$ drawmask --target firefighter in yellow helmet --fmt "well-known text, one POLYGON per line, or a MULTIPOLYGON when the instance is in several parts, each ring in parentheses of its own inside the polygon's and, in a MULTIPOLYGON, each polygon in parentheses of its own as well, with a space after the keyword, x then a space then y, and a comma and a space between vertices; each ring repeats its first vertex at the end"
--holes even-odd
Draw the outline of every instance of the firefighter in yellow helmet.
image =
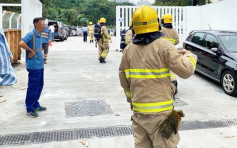
POLYGON ((125 44, 127 45, 132 42, 134 34, 133 26, 132 21, 132 19, 130 22, 129 29, 126 33, 125 36, 125 44))
POLYGON ((94 42, 94 38, 93 40, 94 34, 94 26, 92 22, 89 22, 88 30, 90 38, 90 43, 94 42))
POLYGON ((174 91, 171 84, 170 71, 171 70, 179 76, 186 79, 193 75, 196 67, 197 56, 186 50, 184 50, 178 52, 172 43, 162 38, 162 34, 159 30, 158 15, 154 9, 148 6, 141 6, 134 11, 133 16, 133 27, 135 32, 135 36, 132 43, 127 46, 124 51, 119 70, 119 75, 121 86, 123 87, 127 100, 130 104, 133 111, 132 119, 133 121, 132 125, 136 148, 175 148, 179 141, 179 135, 178 130, 181 119, 184 115, 182 111, 175 111, 173 104, 174 103, 173 96, 174 91))
MULTIPOLYGON (((162 26, 161 29, 162 27, 161 33, 162 31, 164 35, 164 39, 168 40, 169 41, 173 44, 175 45, 179 44, 179 37, 177 31, 174 29, 173 28, 172 21, 173 23, 173 18, 171 14, 164 14, 166 15, 162 16, 161 21, 162 26)), ((175 87, 176 88, 175 90, 175 94, 176 94, 178 90, 177 88, 178 84, 177 81, 176 76, 171 70, 171 75, 170 75, 172 83, 175 87)))
POLYGON ((106 20, 105 18, 101 18, 100 21, 101 31, 100 38, 98 42, 99 50, 99 57, 100 63, 106 63, 106 61, 105 60, 109 51, 109 39, 112 44, 112 40, 108 32, 106 25, 106 20))

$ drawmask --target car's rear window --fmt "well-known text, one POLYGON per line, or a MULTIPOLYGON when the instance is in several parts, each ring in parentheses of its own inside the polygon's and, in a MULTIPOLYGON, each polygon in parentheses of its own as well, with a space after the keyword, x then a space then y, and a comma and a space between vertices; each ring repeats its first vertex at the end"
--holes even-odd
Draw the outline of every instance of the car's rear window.
POLYGON ((195 33, 192 37, 191 42, 193 42, 194 43, 202 46, 202 44, 205 33, 195 33))
POLYGON ((219 36, 220 39, 227 51, 235 53, 237 53, 237 35, 222 35, 224 36, 219 36))

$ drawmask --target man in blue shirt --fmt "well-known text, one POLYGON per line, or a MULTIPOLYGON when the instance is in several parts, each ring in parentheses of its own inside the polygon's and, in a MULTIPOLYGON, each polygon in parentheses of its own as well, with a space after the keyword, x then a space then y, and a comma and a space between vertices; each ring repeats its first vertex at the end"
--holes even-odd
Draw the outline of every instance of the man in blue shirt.
POLYGON ((87 35, 88 29, 85 24, 83 28, 82 27, 83 35, 83 41, 86 42, 87 42, 87 38, 88 34, 87 35))
POLYGON ((28 80, 28 86, 25 103, 26 105, 27 115, 31 117, 38 117, 38 115, 37 111, 44 111, 47 109, 44 107, 40 106, 39 101, 38 103, 43 88, 44 82, 44 59, 42 49, 42 39, 41 34, 44 29, 45 31, 45 19, 41 17, 38 17, 33 20, 34 27, 35 27, 32 32, 30 32, 20 41, 19 45, 26 50, 26 66, 28 73, 29 71, 28 80))
POLYGON ((53 42, 52 41, 52 36, 51 31, 47 26, 46 24, 45 30, 41 33, 42 39, 42 44, 43 42, 42 46, 44 51, 44 63, 47 64, 47 63, 46 60, 47 62, 47 57, 49 45, 49 43, 53 42))

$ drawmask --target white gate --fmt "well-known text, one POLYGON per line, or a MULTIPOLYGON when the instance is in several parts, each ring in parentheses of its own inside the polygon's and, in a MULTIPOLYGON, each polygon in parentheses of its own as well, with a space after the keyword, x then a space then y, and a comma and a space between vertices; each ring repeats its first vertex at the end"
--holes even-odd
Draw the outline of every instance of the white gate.
MULTIPOLYGON (((179 35, 180 40, 180 44, 177 46, 182 46, 183 41, 185 40, 188 34, 186 26, 186 15, 187 9, 184 7, 176 7, 158 6, 154 6, 156 7, 152 7, 157 11, 158 15, 158 17, 161 18, 164 14, 168 13, 172 14, 173 18, 173 25, 174 29, 176 29, 179 35)), ((117 6, 116 9, 116 38, 117 42, 116 49, 120 49, 120 39, 121 39, 120 35, 120 31, 124 29, 128 29, 129 28, 129 24, 133 13, 138 6, 117 6)))

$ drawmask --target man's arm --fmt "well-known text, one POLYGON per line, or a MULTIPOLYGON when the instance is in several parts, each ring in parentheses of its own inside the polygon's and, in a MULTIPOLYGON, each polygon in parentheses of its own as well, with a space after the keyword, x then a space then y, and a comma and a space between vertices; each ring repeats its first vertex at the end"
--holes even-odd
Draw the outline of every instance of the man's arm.
POLYGON ((110 40, 110 41, 112 44, 112 40, 108 32, 107 27, 103 26, 102 28, 102 32, 103 32, 105 37, 110 40))
POLYGON ((125 94, 127 98, 127 101, 131 103, 131 98, 130 85, 126 77, 125 71, 126 69, 127 66, 128 68, 127 59, 126 50, 127 52, 126 47, 123 53, 123 55, 119 69, 119 73, 120 83, 124 90, 125 94))
POLYGON ((179 37, 177 31, 175 29, 175 41, 176 39, 175 45, 179 44, 180 40, 179 42, 179 37))
POLYGON ((36 56, 35 52, 23 41, 20 41, 19 46, 27 51, 29 51, 29 58, 33 58, 31 57, 36 56))
POLYGON ((180 77, 185 79, 193 75, 194 72, 196 68, 197 58, 197 56, 189 51, 185 50, 183 50, 178 52, 175 46, 170 43, 172 42, 167 42, 166 40, 166 48, 164 49, 166 61, 167 63, 169 69, 180 77))
POLYGON ((127 45, 132 42, 133 38, 133 35, 132 30, 130 30, 126 33, 125 38, 125 42, 127 45))
POLYGON ((49 40, 51 43, 52 41, 52 33, 50 29, 49 30, 49 34, 48 32, 49 40))

